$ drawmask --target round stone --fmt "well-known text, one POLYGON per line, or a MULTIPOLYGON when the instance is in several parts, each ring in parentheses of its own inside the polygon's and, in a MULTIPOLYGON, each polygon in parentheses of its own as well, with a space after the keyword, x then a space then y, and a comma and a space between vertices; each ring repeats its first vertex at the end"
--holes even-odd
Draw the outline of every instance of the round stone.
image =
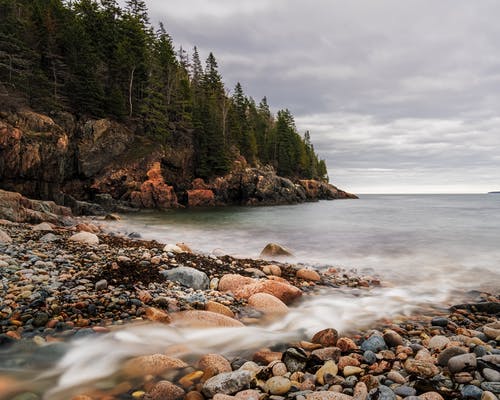
POLYGON ((472 385, 466 385, 462 388, 461 392, 462 398, 465 399, 481 400, 483 390, 476 386, 472 385))
POLYGON ((287 378, 280 376, 276 376, 267 380, 266 385, 266 391, 271 394, 274 395, 279 395, 286 394, 291 388, 291 381, 287 378))

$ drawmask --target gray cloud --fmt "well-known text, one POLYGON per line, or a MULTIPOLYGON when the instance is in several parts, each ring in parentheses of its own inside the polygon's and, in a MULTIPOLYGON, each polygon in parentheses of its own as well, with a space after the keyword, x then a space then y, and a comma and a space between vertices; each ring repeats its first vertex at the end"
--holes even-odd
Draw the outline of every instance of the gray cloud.
POLYGON ((203 56, 214 50, 228 88, 240 80, 247 93, 258 100, 266 94, 274 109, 288 107, 296 116, 299 130, 311 129, 315 149, 327 160, 334 183, 355 191, 480 191, 500 189, 500 160, 497 152, 500 146, 500 46, 499 2, 495 0, 442 0, 438 2, 429 0, 257 0, 246 2, 230 0, 148 0, 153 21, 164 21, 176 44, 190 49, 197 44, 203 56))

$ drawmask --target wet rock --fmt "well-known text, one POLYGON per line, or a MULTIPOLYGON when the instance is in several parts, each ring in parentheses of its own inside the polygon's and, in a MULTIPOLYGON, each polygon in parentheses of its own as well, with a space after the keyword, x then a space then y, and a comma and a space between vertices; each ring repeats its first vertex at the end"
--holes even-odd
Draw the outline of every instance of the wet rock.
POLYGON ((282 376, 276 376, 267 380, 265 385, 266 391, 272 395, 277 395, 286 394, 291 388, 291 382, 289 379, 282 376))
POLYGON ((220 303, 213 301, 208 301, 205 306, 205 310, 208 311, 218 313, 226 316, 232 318, 234 318, 234 314, 232 310, 228 307, 220 303))
POLYGON ((481 398, 481 400, 498 400, 497 396, 491 392, 487 391, 483 391, 481 398))
POLYGON ((124 374, 130 377, 138 377, 148 375, 160 375, 166 371, 172 369, 184 368, 188 365, 182 360, 161 354, 149 355, 136 357, 129 360, 125 363, 122 370, 124 374))
POLYGON ((331 383, 331 378, 332 378, 338 374, 338 367, 334 361, 330 360, 325 363, 316 373, 316 380, 317 380, 319 384, 323 385, 327 383, 331 383))
POLYGON ((447 366, 451 373, 456 373, 461 371, 465 369, 474 368, 477 366, 476 354, 472 353, 468 353, 466 354, 458 355, 453 357, 449 359, 447 366))
POLYGON ((284 352, 282 359, 286 366, 288 371, 292 373, 298 371, 303 371, 307 363, 307 355, 304 350, 297 348, 289 348, 284 352))
POLYGON ((439 393, 431 391, 432 392, 426 392, 418 396, 418 399, 421 400, 444 400, 442 396, 439 393))
POLYGON ((341 354, 340 348, 336 347, 324 347, 326 348, 322 348, 314 350, 311 354, 315 357, 322 361, 326 361, 331 360, 338 362, 340 358, 341 354))
POLYGON ((229 291, 234 293, 237 290, 249 284, 256 283, 255 279, 237 274, 226 274, 220 278, 218 285, 218 290, 224 292, 229 291))
POLYGON ((330 391, 318 391, 316 392, 310 393, 306 395, 306 400, 352 400, 355 399, 351 396, 346 394, 330 391))
POLYGON ((33 326, 38 327, 42 327, 46 325, 49 320, 49 316, 47 313, 43 312, 38 312, 34 317, 32 322, 33 326))
POLYGON ((482 384, 481 382, 481 387, 483 390, 495 393, 498 396, 500 393, 500 382, 483 382, 482 384))
POLYGON ((466 354, 467 351, 463 348, 458 346, 453 346, 446 349, 439 354, 437 360, 438 365, 443 366, 447 366, 448 362, 451 358, 456 356, 459 355, 466 354))
POLYGON ((167 253, 181 253, 183 252, 181 248, 178 246, 174 244, 168 244, 164 246, 163 251, 167 253))
POLYGON ((449 322, 448 318, 442 317, 434 317, 433 319, 432 317, 431 324, 433 326, 438 326, 445 327, 447 326, 449 322))
POLYGON ((490 339, 497 340, 500 336, 500 322, 498 321, 491 323, 487 324, 483 327, 483 331, 486 336, 490 339))
POLYGON ((396 347, 400 345, 403 345, 403 340, 401 336, 398 333, 393 330, 388 329, 384 331, 383 338, 385 343, 390 347, 396 347))
POLYGON ((219 393, 224 394, 233 394, 246 388, 250 383, 254 375, 250 371, 242 370, 219 374, 206 381, 203 386, 202 391, 204 395, 210 398, 219 393))
POLYGON ((500 372, 490 368, 484 368, 482 372, 482 374, 487 381, 492 382, 500 382, 500 372))
POLYGON ((324 347, 331 347, 336 346, 338 338, 338 331, 332 328, 328 328, 320 331, 315 334, 312 339, 312 342, 315 343, 322 345, 324 347))
POLYGON ((370 350, 376 353, 382 350, 387 349, 387 346, 382 336, 376 335, 372 335, 367 339, 363 341, 360 348, 364 351, 370 350))
POLYGON ((354 351, 358 349, 358 347, 352 339, 344 337, 342 337, 337 340, 336 348, 337 347, 344 353, 354 351))
POLYGON ((185 393, 183 389, 176 385, 168 381, 160 381, 155 384, 153 388, 147 393, 145 399, 150 400, 173 400, 182 399, 185 393))
POLYGON ((483 391, 482 389, 476 386, 472 385, 465 385, 461 390, 460 392, 462 397, 462 399, 466 399, 481 400, 482 395, 483 391))
POLYGON ((267 293, 257 293, 248 298, 248 305, 265 314, 269 314, 273 315, 278 314, 285 314, 288 312, 288 308, 285 303, 273 296, 267 293))
POLYGON ((173 314, 172 319, 176 326, 205 327, 243 327, 244 325, 240 322, 224 315, 208 311, 196 310, 190 310, 173 314))
POLYGON ((277 362, 272 366, 272 370, 273 376, 281 376, 285 375, 288 371, 285 364, 282 362, 277 362))
POLYGON ((366 363, 370 365, 375 363, 377 360, 376 354, 372 351, 370 350, 368 350, 363 353, 363 358, 366 363))
POLYGON ((289 304, 301 296, 302 296, 302 291, 296 287, 288 284, 273 280, 267 280, 263 281, 260 281, 246 285, 239 289, 232 291, 237 298, 247 299, 256 293, 267 293, 276 297, 286 304, 289 304))
POLYGON ((95 283, 95 290, 98 291, 104 290, 107 289, 108 285, 108 284, 107 280, 103 279, 95 283))
POLYGON ((105 215, 104 219, 110 221, 120 221, 121 219, 122 218, 118 215, 113 213, 110 213, 105 215))
POLYGON ((423 360, 408 359, 404 364, 404 367, 407 373, 429 378, 433 377, 439 373, 439 370, 431 361, 423 360))
POLYGON ((404 397, 415 396, 417 392, 413 387, 403 385, 395 388, 394 391, 395 394, 404 398, 404 397))
POLYGON ((210 281, 207 275, 203 272, 196 269, 189 267, 182 266, 169 270, 161 272, 168 280, 177 282, 185 286, 192 288, 196 290, 205 290, 209 288, 209 283, 210 281))
POLYGON ((172 319, 169 314, 162 310, 154 307, 147 307, 145 311, 145 315, 148 320, 155 322, 163 323, 167 324, 171 322, 173 320, 172 319))
POLYGON ((95 234, 88 232, 79 232, 79 233, 72 235, 68 240, 90 245, 95 245, 99 244, 99 239, 95 234))
POLYGON ((265 257, 284 256, 291 256, 293 255, 291 251, 278 244, 274 243, 268 243, 260 253, 260 257, 265 257))
POLYGON ((448 338, 444 336, 440 335, 437 335, 432 337, 429 341, 428 347, 432 350, 441 350, 445 348, 449 343, 450 342, 448 338))
POLYGON ((228 372, 232 371, 231 365, 228 360, 227 360, 222 356, 218 354, 207 354, 202 356, 198 362, 198 366, 201 370, 205 371, 209 369, 209 368, 213 370, 216 374, 228 372))
POLYGON ((396 395, 389 387, 382 385, 375 389, 372 389, 369 393, 368 399, 371 400, 396 400, 396 395))
POLYGON ((270 264, 271 265, 266 265, 262 266, 262 272, 266 275, 281 276, 282 272, 280 267, 278 265, 270 264))
POLYGON ((305 268, 298 270, 296 274, 297 278, 298 278, 310 281, 320 281, 321 277, 317 271, 311 269, 305 268))
POLYGON ((273 351, 266 349, 268 350, 262 350, 258 351, 253 355, 253 359, 254 361, 262 364, 266 364, 266 365, 274 361, 279 361, 282 359, 283 355, 281 352, 277 352, 273 351))

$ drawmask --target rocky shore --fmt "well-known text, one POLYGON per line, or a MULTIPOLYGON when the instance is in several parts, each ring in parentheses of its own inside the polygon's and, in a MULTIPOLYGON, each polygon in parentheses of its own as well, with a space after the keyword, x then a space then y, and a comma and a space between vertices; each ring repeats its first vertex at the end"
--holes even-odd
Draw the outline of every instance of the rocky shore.
MULTIPOLYGON (((65 226, 45 222, 37 225, 1 220, 0 226, 0 399, 29 400, 46 399, 58 380, 46 381, 33 379, 38 372, 52 369, 67 351, 69 343, 81 338, 102 339, 127 327, 154 323, 175 329, 242 329, 278 321, 307 298, 323 290, 330 290, 333 297, 338 290, 354 291, 359 296, 381 285, 379 278, 359 275, 339 268, 327 268, 317 271, 302 265, 255 260, 234 259, 228 256, 194 254, 184 243, 164 244, 105 234, 98 220, 73 220, 65 226)), ((500 299, 498 294, 478 293, 469 294, 470 301, 445 310, 438 308, 426 309, 409 316, 373 322, 373 326, 357 326, 357 331, 337 332, 334 320, 330 327, 291 342, 286 339, 255 348, 242 348, 240 354, 213 353, 189 355, 189 349, 170 348, 152 354, 146 353, 125 359, 112 376, 65 392, 70 400, 147 399, 151 400, 188 399, 262 399, 331 400, 462 399, 495 400, 500 395, 500 321, 500 299)), ((271 258, 279 248, 270 246, 271 258)))

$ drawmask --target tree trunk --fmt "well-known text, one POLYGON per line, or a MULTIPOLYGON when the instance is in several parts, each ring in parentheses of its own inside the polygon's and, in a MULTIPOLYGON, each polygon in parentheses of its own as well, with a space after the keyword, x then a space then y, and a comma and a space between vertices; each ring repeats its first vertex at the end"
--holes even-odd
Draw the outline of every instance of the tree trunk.
POLYGON ((131 71, 130 79, 129 84, 129 116, 132 117, 133 112, 132 93, 133 83, 135 68, 135 66, 134 66, 131 71))

